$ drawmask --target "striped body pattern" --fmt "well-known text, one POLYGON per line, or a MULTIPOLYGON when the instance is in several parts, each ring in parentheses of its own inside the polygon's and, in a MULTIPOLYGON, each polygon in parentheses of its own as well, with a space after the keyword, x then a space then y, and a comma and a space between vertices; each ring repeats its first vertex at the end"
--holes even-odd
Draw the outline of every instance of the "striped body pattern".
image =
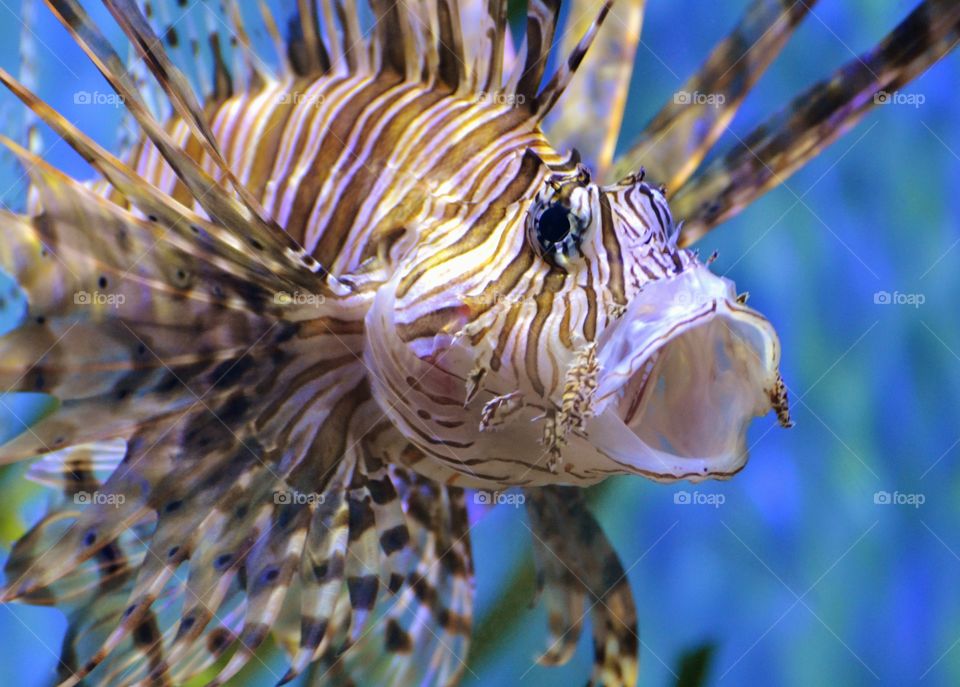
POLYGON ((722 107, 667 104, 633 146, 613 158, 645 2, 573 0, 563 33, 558 0, 530 0, 523 42, 515 49, 505 0, 380 1, 300 0, 275 8, 224 2, 202 30, 183 3, 103 0, 129 42, 132 60, 123 59, 77 0, 46 2, 114 89, 140 134, 112 153, 37 98, 28 81, 0 70, 3 84, 89 163, 97 177, 78 181, 42 161, 33 128, 23 143, 2 139, 31 175, 27 213, 0 212, 0 268, 17 279, 30 304, 23 324, 0 339, 0 385, 56 396, 56 411, 0 449, 2 462, 34 459, 28 476, 63 495, 16 544, 6 565, 5 601, 59 605, 70 619, 58 666, 62 685, 225 684, 244 669, 270 636, 290 657, 283 684, 308 673, 308 684, 456 685, 466 667, 474 584, 466 500, 471 489, 524 488, 551 642, 540 663, 559 666, 570 658, 590 614, 597 685, 636 685, 639 643, 633 599, 617 554, 586 507, 580 489, 620 473, 664 481, 730 478, 746 465, 745 431, 752 418, 774 411, 785 427, 790 423, 776 331, 688 245, 804 163, 864 114, 867 95, 905 83, 947 52, 958 36, 960 11, 952 2, 924 1, 876 50, 847 66, 757 129, 758 163, 731 152, 701 169, 700 163, 811 4, 754 0, 743 21, 708 58, 688 89, 723 94, 722 107), (210 59, 197 48, 206 32, 210 59))

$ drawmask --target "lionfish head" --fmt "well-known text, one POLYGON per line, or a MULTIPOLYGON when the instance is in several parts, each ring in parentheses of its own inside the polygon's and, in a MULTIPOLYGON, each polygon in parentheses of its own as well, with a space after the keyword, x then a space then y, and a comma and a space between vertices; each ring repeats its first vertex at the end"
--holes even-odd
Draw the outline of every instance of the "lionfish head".
POLYGON ((367 359, 375 393, 383 409, 433 464, 435 475, 472 487, 559 483, 591 484, 612 474, 633 473, 664 481, 730 477, 746 463, 745 431, 750 421, 774 408, 784 426, 790 424, 785 389, 779 375, 779 341, 771 324, 737 295, 732 281, 712 273, 695 253, 677 246, 678 232, 663 191, 634 174, 612 185, 598 185, 576 158, 566 164, 552 153, 528 150, 506 163, 493 183, 507 196, 486 205, 469 206, 453 219, 448 215, 409 252, 389 284, 381 290, 368 318, 367 359))

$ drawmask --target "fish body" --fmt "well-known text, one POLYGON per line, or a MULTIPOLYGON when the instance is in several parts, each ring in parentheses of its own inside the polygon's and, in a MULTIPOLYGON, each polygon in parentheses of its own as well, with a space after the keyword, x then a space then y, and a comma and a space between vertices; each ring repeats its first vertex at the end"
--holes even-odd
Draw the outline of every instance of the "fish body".
MULTIPOLYGON (((770 186, 731 155, 695 174, 702 158, 806 10, 758 0, 729 40, 757 35, 758 53, 743 61, 718 48, 693 84, 713 82, 730 96, 721 112, 665 107, 634 147, 611 159, 630 66, 591 63, 589 47, 632 60, 645 3, 623 2, 624 22, 604 23, 612 4, 572 3, 578 34, 552 74, 546 67, 559 22, 559 2, 532 0, 523 47, 515 52, 507 30, 505 2, 370 3, 376 21, 367 36, 353 5, 299 1, 279 21, 266 9, 262 26, 278 47, 279 69, 269 74, 236 6, 222 11, 236 65, 228 68, 218 31, 211 31, 211 88, 198 99, 181 68, 197 68, 195 55, 177 63, 177 33, 130 0, 105 1, 144 65, 129 69, 82 7, 72 0, 47 3, 117 92, 141 136, 116 155, 94 142, 4 71, 0 80, 91 164, 98 178, 81 183, 45 163, 33 149, 5 141, 31 174, 30 211, 0 214, 0 267, 16 277, 30 301, 26 321, 0 340, 0 383, 12 391, 40 391, 59 398, 57 411, 0 450, 4 462, 37 457, 29 474, 64 496, 14 545, 3 599, 62 606, 70 621, 59 667, 63 684, 182 684, 202 674, 212 686, 233 679, 271 635, 290 655, 286 683, 309 669, 319 684, 455 684, 463 672, 470 637, 473 579, 465 489, 524 488, 552 641, 543 664, 569 660, 587 614, 592 615, 596 684, 634 685, 637 673, 637 618, 622 566, 578 490, 618 473, 666 481, 729 478, 746 465, 745 431, 752 418, 772 411, 790 425, 778 340, 773 326, 688 246, 690 234, 674 216, 675 197, 698 235, 770 186), (589 104, 570 102, 580 70, 609 84, 609 96, 589 104), (583 132, 584 108, 604 117, 613 133, 583 132)), ((925 28, 923 42, 898 28, 872 58, 874 81, 854 67, 813 92, 832 106, 838 131, 864 113, 845 96, 910 78, 947 51, 960 23, 953 3, 923 2, 904 25, 925 28)), ((803 143, 824 110, 803 118, 782 117, 761 132, 775 169, 791 170, 817 151, 803 143)))
MULTIPOLYGON (((724 301, 731 321, 752 319, 769 348, 740 354, 765 367, 747 415, 762 414, 776 390, 778 353, 775 333, 753 313, 735 302, 735 291, 698 266, 697 257, 676 245, 676 230, 663 192, 635 177, 605 188, 590 182, 588 169, 554 151, 529 110, 490 98, 384 74, 321 78, 308 82, 271 84, 260 91, 227 99, 209 114, 211 131, 227 163, 272 218, 324 267, 350 286, 351 312, 364 314, 367 344, 335 351, 337 357, 356 355, 352 367, 364 366, 378 406, 428 458, 408 465, 424 476, 441 482, 491 490, 556 483, 565 453, 586 455, 564 463, 562 482, 587 485, 617 473, 640 472, 665 479, 728 476, 741 467, 746 453, 740 445, 721 455, 698 455, 692 446, 679 462, 650 448, 649 464, 630 465, 629 449, 592 451, 586 422, 615 394, 622 406, 639 399, 622 399, 625 380, 642 365, 655 366, 651 351, 679 335, 683 310, 691 321, 713 318, 714 296, 724 301), (540 206, 560 206, 552 197, 559 196, 584 219, 563 268, 545 258, 531 227, 540 206), (629 345, 614 343, 613 325, 644 287, 658 292, 660 279, 671 284, 643 305, 650 312, 673 308, 656 333, 648 326, 630 334, 629 345), (609 379, 597 398, 588 387, 599 387, 600 360, 615 344, 618 360, 605 360, 607 370, 623 362, 620 385, 609 379), (610 343, 603 351, 597 348, 601 332, 610 343), (644 354, 625 362, 632 347, 644 354), (703 278, 717 293, 704 291, 703 278)), ((188 204, 193 200, 155 146, 145 141, 128 162, 140 176, 169 196, 188 204)), ((203 163, 202 149, 181 118, 168 127, 172 140, 203 163)), ((739 434, 744 419, 736 417, 711 429, 720 438, 726 425, 739 434)), ((283 293, 293 302, 326 299, 322 294, 283 293)), ((725 345, 735 348, 742 342, 731 329, 725 345)), ((216 173, 216 162, 207 156, 205 171, 216 173)))

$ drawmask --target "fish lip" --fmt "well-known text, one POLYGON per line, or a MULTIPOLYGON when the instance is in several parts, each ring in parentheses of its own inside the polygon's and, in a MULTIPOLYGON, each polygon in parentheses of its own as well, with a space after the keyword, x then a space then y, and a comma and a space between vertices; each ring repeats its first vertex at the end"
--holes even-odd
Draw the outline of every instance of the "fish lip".
POLYGON ((627 471, 662 481, 728 478, 743 468, 747 460, 746 429, 752 419, 776 409, 785 423, 786 400, 778 370, 780 357, 779 341, 773 327, 762 315, 738 301, 733 282, 711 273, 706 266, 696 262, 681 273, 647 284, 628 306, 621 318, 602 333, 598 341, 599 380, 594 400, 595 415, 587 425, 588 436, 595 447, 627 471))

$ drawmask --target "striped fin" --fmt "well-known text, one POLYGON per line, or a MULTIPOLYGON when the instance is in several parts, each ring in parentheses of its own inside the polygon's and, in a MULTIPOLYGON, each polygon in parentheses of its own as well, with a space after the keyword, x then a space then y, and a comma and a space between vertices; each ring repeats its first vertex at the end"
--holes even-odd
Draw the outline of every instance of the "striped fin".
MULTIPOLYGON (((40 584, 30 584, 31 580, 38 580, 35 570, 38 564, 48 565, 50 553, 83 522, 90 520, 89 511, 98 509, 95 499, 111 495, 101 491, 103 487, 91 472, 83 472, 76 450, 72 457, 74 462, 66 474, 70 479, 63 482, 61 503, 51 507, 41 520, 16 542, 3 569, 10 588, 25 588, 24 592, 18 596, 20 600, 40 605, 56 604, 71 609, 90 603, 99 595, 113 590, 129 581, 147 552, 141 538, 149 527, 149 519, 140 520, 134 519, 129 527, 106 539, 92 556, 74 563, 66 573, 40 584)), ((112 514, 122 518, 127 513, 117 507, 112 514)))
MULTIPOLYGON (((318 263, 297 247, 291 252, 289 244, 278 246, 273 242, 265 243, 248 233, 249 226, 237 216, 234 204, 217 202, 215 207, 224 211, 233 222, 226 224, 205 220, 146 183, 126 166, 80 131, 0 68, 0 81, 19 98, 126 197, 137 206, 149 217, 155 217, 172 233, 179 233, 195 244, 198 238, 213 238, 218 250, 231 249, 226 251, 232 261, 249 263, 257 262, 270 271, 306 288, 318 288, 317 282, 310 272, 320 269, 318 263), (251 248, 256 252, 250 256, 251 248)), ((212 180, 201 172, 201 183, 210 184, 208 196, 205 190, 198 199, 209 212, 216 189, 212 180)), ((34 156, 19 154, 31 166, 40 166, 34 156)), ((16 147, 8 142, 7 146, 17 152, 16 147)))
POLYGON ((221 0, 220 5, 220 13, 229 18, 230 29, 236 40, 235 54, 239 54, 243 64, 243 71, 235 67, 235 75, 242 76, 242 91, 247 92, 257 92, 269 81, 278 80, 272 70, 267 69, 265 64, 255 50, 240 8, 238 4, 232 3, 227 4, 221 0))
POLYGON ((287 55, 294 70, 298 75, 313 75, 327 73, 331 66, 331 60, 325 45, 321 40, 319 14, 316 0, 297 0, 296 9, 288 21, 287 55))
POLYGON ((486 61, 488 66, 483 91, 488 92, 500 92, 502 87, 506 45, 506 40, 508 36, 507 21, 507 0, 487 0, 487 14, 489 18, 489 25, 487 29, 488 36, 480 41, 480 45, 489 44, 489 51, 486 61))
MULTIPOLYGON (((216 469, 233 469, 240 479, 234 484, 226 483, 210 472, 206 489, 178 490, 165 496, 169 503, 186 503, 194 506, 163 509, 150 546, 170 557, 184 556, 189 573, 180 595, 184 602, 171 622, 171 637, 165 648, 166 668, 182 665, 196 644, 204 644, 223 617, 220 609, 231 606, 233 597, 242 593, 245 579, 249 584, 251 572, 247 564, 257 550, 260 562, 266 561, 269 552, 284 548, 289 525, 294 521, 294 514, 278 508, 273 497, 278 485, 270 458, 249 436, 236 443, 216 469)), ((254 622, 245 622, 264 613, 262 603, 255 607, 245 602, 240 626, 246 628, 248 641, 252 643, 254 622)))
POLYGON ((347 493, 346 500, 349 516, 349 545, 350 555, 346 562, 346 580, 352 614, 349 637, 351 642, 355 642, 361 635, 368 618, 382 592, 380 579, 381 561, 377 523, 368 486, 366 476, 357 471, 353 483, 347 493))
POLYGON ((468 86, 467 77, 468 76, 461 21, 461 16, 458 0, 438 0, 437 4, 438 38, 438 71, 437 75, 440 81, 446 84, 455 91, 468 86))
POLYGON ((876 103, 879 94, 900 89, 955 47, 960 36, 960 4, 950 0, 925 0, 874 49, 848 62, 829 79, 814 86, 798 97, 785 109, 758 127, 737 146, 695 175, 674 193, 671 203, 675 217, 684 221, 680 239, 681 245, 689 245, 718 224, 735 215, 761 195, 779 184, 849 129, 876 103))
MULTIPOLYGON (((212 506, 228 502, 231 515, 244 494, 240 486, 252 478, 264 475, 262 455, 253 450, 251 438, 233 444, 226 442, 215 450, 209 451, 201 464, 177 459, 176 451, 185 437, 179 432, 170 432, 155 439, 150 460, 142 463, 135 454, 126 464, 129 469, 111 477, 113 483, 134 478, 151 483, 149 498, 159 517, 156 529, 149 538, 151 555, 143 560, 132 586, 127 588, 127 611, 106 640, 83 657, 74 679, 81 679, 97 670, 108 672, 112 653, 123 654, 122 644, 131 636, 136 637, 136 628, 143 619, 153 614, 155 602, 169 593, 169 587, 174 573, 198 547, 211 546, 215 548, 230 543, 206 538, 206 532, 216 531, 215 522, 223 517, 223 510, 212 506), (238 478, 238 484, 221 478, 225 469, 238 478), (165 467, 158 458, 165 454, 171 458, 165 467), (187 481, 184 474, 194 472, 187 481)), ((130 489, 108 483, 105 487, 115 493, 130 493, 130 489)), ((111 524, 102 518, 99 528, 90 530, 99 533, 111 524)), ((237 537, 251 530, 239 527, 230 533, 237 537)), ((229 559, 219 568, 222 573, 229 568, 234 559, 229 559)), ((153 659, 152 664, 166 664, 153 659)))
POLYGON ((526 32, 523 46, 524 60, 516 64, 507 89, 525 100, 534 101, 539 90, 551 51, 560 11, 560 0, 529 0, 526 32))
MULTIPOLYGON (((472 622, 473 572, 470 554, 467 516, 463 490, 438 486, 415 475, 391 466, 390 470, 395 487, 406 507, 411 549, 416 564, 394 594, 383 598, 375 611, 370 631, 343 656, 344 673, 352 677, 363 676, 364 682, 395 687, 418 684, 456 685, 464 671, 472 622)), ((328 651, 316 673, 323 676, 322 684, 342 684, 334 666, 338 659, 336 654, 328 651)))
POLYGON ((335 612, 344 587, 349 528, 349 510, 345 497, 346 466, 341 466, 338 476, 333 477, 333 482, 337 487, 330 489, 327 497, 314 513, 300 562, 300 614, 298 646, 291 659, 291 665, 280 684, 289 682, 302 673, 319 652, 324 652, 332 639, 336 623, 335 612))
MULTIPOLYGON (((167 100, 162 94, 162 90, 149 77, 148 72, 143 62, 137 58, 135 49, 132 45, 128 47, 126 64, 131 79, 137 91, 141 94, 149 111, 154 118, 160 121, 164 121, 170 118, 170 112, 161 112, 162 107, 159 103, 165 103, 167 110, 171 109, 167 100)), ((128 159, 135 154, 140 144, 140 131, 135 118, 127 109, 123 107, 116 143, 116 151, 119 158, 128 159)), ((36 94, 37 89, 27 82, 23 82, 25 87, 36 94)))
POLYGON ((237 639, 237 651, 215 678, 208 683, 209 687, 225 684, 247 664, 257 650, 268 637, 282 610, 282 603, 298 570, 310 519, 310 508, 305 504, 292 503, 275 505, 262 535, 256 541, 245 557, 246 588, 247 606, 242 629, 237 639))
MULTIPOLYGON (((179 413, 174 424, 144 424, 128 437, 125 461, 98 489, 106 494, 121 496, 120 503, 96 503, 82 512, 68 534, 59 539, 31 569, 29 578, 8 579, 8 592, 20 596, 50 585, 70 573, 75 566, 97 554, 100 548, 138 521, 152 508, 165 509, 171 503, 183 503, 191 488, 208 496, 214 492, 203 481, 217 475, 213 470, 226 468, 230 460, 237 461, 237 469, 254 457, 235 449, 233 435, 219 424, 232 419, 225 413, 219 419, 203 406, 179 413), (178 458, 179 447, 184 440, 209 450, 208 460, 198 465, 178 458), (195 483, 183 484, 184 472, 189 472, 195 483), (212 444, 214 440, 223 440, 225 445, 214 448, 203 444, 212 444), (149 454, 149 460, 141 460, 149 454)), ((155 534, 151 538, 155 550, 162 538, 155 534)), ((176 545, 186 544, 181 532, 176 539, 176 545)), ((190 514, 198 519, 203 513, 190 514)), ((183 516, 174 516, 171 509, 169 519, 183 516)), ((148 558, 145 564, 150 565, 153 560, 148 558)))
POLYGON ((380 568, 381 584, 388 593, 395 594, 402 582, 411 571, 412 555, 409 546, 411 537, 406 515, 403 510, 404 501, 397 489, 387 465, 378 461, 371 460, 366 470, 365 488, 370 497, 370 504, 373 514, 381 559, 380 568))
POLYGON ((343 639, 357 645, 355 652, 372 643, 371 629, 379 626, 382 620, 369 618, 376 602, 382 607, 398 603, 393 595, 402 589, 410 570, 410 563, 418 554, 408 546, 410 539, 408 521, 402 509, 404 501, 385 465, 373 465, 375 469, 354 475, 355 484, 359 478, 364 487, 330 493, 332 498, 324 503, 315 516, 324 518, 322 527, 313 526, 301 561, 302 607, 298 645, 283 683, 292 680, 304 670, 315 655, 328 653, 328 647, 337 645, 335 628, 352 627, 352 632, 343 634, 343 639), (338 605, 345 584, 348 604, 338 605), (379 552, 381 563, 371 566, 371 556, 379 552), (372 535, 374 550, 363 539, 370 540, 372 535), (364 569, 371 571, 365 576, 357 574, 364 569), (385 592, 375 594, 382 586, 385 592))
MULTIPOLYGON (((546 119, 544 128, 552 145, 560 151, 574 149, 580 152, 584 163, 598 180, 606 180, 620 129, 636 52, 640 39, 646 0, 630 0, 617 5, 617 21, 605 22, 589 52, 578 70, 578 77, 571 82, 554 110, 546 119)), ((562 54, 571 54, 576 50, 578 38, 587 32, 594 18, 595 0, 576 0, 570 5, 568 24, 564 31, 561 47, 562 54)))
POLYGON ((360 28, 359 21, 353 3, 346 0, 333 0, 336 15, 340 24, 345 59, 350 73, 368 73, 373 72, 369 63, 369 56, 364 35, 360 28))
MULTIPOLYGON (((218 661, 225 658, 240 632, 242 627, 242 620, 246 611, 246 600, 242 594, 233 594, 218 610, 216 617, 189 646, 183 658, 175 664, 167 660, 170 665, 168 673, 156 676, 153 680, 161 684, 167 679, 172 685, 185 684, 206 672, 218 661)), ((119 679, 116 684, 124 684, 119 679)))
POLYGON ((331 71, 335 73, 346 73, 347 67, 345 51, 346 47, 343 43, 341 34, 338 30, 338 23, 335 16, 334 0, 321 0, 320 8, 321 24, 321 41, 326 47, 331 65, 331 71))
MULTIPOLYGON (((397 597, 383 597, 377 608, 378 617, 386 612, 393 621, 377 622, 352 642, 344 632, 355 610, 350 585, 343 582, 353 547, 343 478, 334 478, 309 527, 298 564, 299 582, 279 569, 296 547, 296 538, 286 539, 281 532, 299 531, 297 514, 283 519, 282 512, 290 506, 274 507, 272 515, 253 537, 255 543, 245 565, 247 598, 282 595, 285 589, 298 588, 304 614, 300 637, 301 647, 282 683, 294 678, 315 655, 328 666, 338 661, 343 665, 342 674, 364 679, 372 675, 396 675, 393 684, 421 683, 412 677, 434 675, 431 683, 453 685, 463 669, 472 589, 469 579, 469 543, 466 538, 466 514, 461 491, 449 492, 412 476, 403 476, 391 471, 395 492, 407 506, 417 567, 397 589, 397 597), (306 595, 310 580, 316 580, 315 592, 306 595), (416 652, 416 661, 407 661, 410 650, 416 652)), ((171 633, 165 632, 164 648, 139 660, 140 664, 181 667, 192 655, 203 656, 197 641, 205 636, 204 646, 215 646, 222 652, 222 641, 238 646, 238 652, 210 684, 222 684, 251 657, 250 652, 264 637, 266 628, 277 623, 278 604, 266 604, 258 614, 255 603, 248 603, 243 610, 246 620, 224 629, 221 613, 185 611, 180 621, 190 618, 189 632, 177 631, 181 643, 170 648, 171 633), (209 635, 206 621, 213 629, 209 635)), ((226 530, 204 528, 204 538, 187 537, 194 546, 210 540, 220 555, 236 546, 223 539, 226 530)), ((137 668, 128 679, 144 677, 143 668, 137 668)), ((168 545, 162 541, 150 543, 156 551, 168 545)), ((159 680, 165 674, 154 671, 150 679, 159 680)), ((208 594, 202 601, 214 603, 218 600, 208 594)), ((238 498, 227 493, 235 508, 238 498)), ((231 533, 228 537, 239 541, 239 535, 231 533)), ((158 620, 158 633, 166 625, 158 620)), ((154 609, 156 617, 162 617, 160 609, 154 609)), ((246 530, 231 523, 231 529, 246 530)), ((191 562, 200 551, 190 554, 191 562)), ((255 495, 251 502, 262 503, 255 495)))
POLYGON ((801 21, 817 1, 797 2, 793 0, 753 0, 737 27, 715 47, 697 73, 690 77, 650 122, 630 149, 619 157, 613 170, 612 178, 621 179, 643 167, 649 178, 670 188, 679 187, 694 171, 716 141, 729 125, 743 100, 779 53, 801 21))
POLYGON ((126 446, 124 440, 114 440, 84 445, 79 445, 44 455, 32 463, 27 473, 28 479, 63 493, 72 494, 81 491, 89 493, 95 491, 119 465, 126 453, 126 446))
MULTIPOLYGON (((26 0, 22 2, 21 15, 21 27, 19 46, 20 80, 30 88, 35 90, 38 82, 37 73, 37 54, 34 27, 36 20, 36 0, 26 0)), ((43 141, 35 114, 27 110, 24 117, 23 127, 24 131, 23 145, 34 154, 39 154, 43 147, 43 141)))
POLYGON ((274 14, 265 0, 257 0, 258 9, 263 25, 264 29, 274 48, 279 66, 278 80, 289 80, 293 78, 295 74, 287 52, 284 40, 281 35, 274 14))
POLYGON ((418 79, 420 72, 415 40, 414 29, 410 22, 414 19, 411 12, 402 5, 388 0, 372 0, 371 4, 375 15, 375 30, 377 34, 376 44, 380 53, 379 66, 381 70, 391 70, 409 80, 418 79))
POLYGON ((623 566, 602 529, 587 509, 582 490, 577 488, 549 486, 525 491, 537 571, 538 588, 546 597, 551 643, 539 662, 546 665, 559 665, 569 660, 576 646, 582 626, 584 604, 591 615, 594 653, 594 670, 591 684, 607 687, 634 687, 637 681, 639 641, 635 606, 623 566))
POLYGON ((538 119, 543 119, 552 109, 567 88, 587 54, 592 44, 603 25, 613 5, 613 0, 606 0, 598 12, 596 18, 583 35, 575 47, 534 100, 534 111, 538 119))
POLYGON ((227 193, 225 188, 206 173, 195 160, 183 152, 148 111, 127 77, 122 61, 109 45, 108 41, 75 0, 50 0, 53 11, 124 101, 125 106, 137 120, 143 130, 206 212, 222 224, 238 229, 243 227, 253 238, 300 256, 306 263, 311 261, 287 234, 268 219, 260 205, 234 176, 225 163, 183 76, 169 62, 162 46, 133 3, 126 3, 123 13, 116 4, 108 3, 123 28, 144 57, 177 111, 182 115, 206 150, 216 162, 223 176, 240 196, 239 201, 227 193))
POLYGON ((239 265, 232 259, 236 251, 217 251, 219 247, 197 241, 204 231, 195 225, 180 236, 165 230, 161 222, 139 219, 7 140, 0 138, 22 160, 45 211, 34 218, 12 215, 4 215, 8 240, 0 250, 0 266, 15 278, 27 294, 30 305, 29 317, 37 318, 85 311, 78 309, 77 293, 106 291, 123 301, 114 311, 100 309, 105 314, 135 315, 142 322, 187 324, 183 314, 215 307, 241 311, 279 314, 280 308, 270 305, 274 289, 282 284, 270 278, 259 264, 239 265), (112 240, 103 245, 106 236, 112 240))

